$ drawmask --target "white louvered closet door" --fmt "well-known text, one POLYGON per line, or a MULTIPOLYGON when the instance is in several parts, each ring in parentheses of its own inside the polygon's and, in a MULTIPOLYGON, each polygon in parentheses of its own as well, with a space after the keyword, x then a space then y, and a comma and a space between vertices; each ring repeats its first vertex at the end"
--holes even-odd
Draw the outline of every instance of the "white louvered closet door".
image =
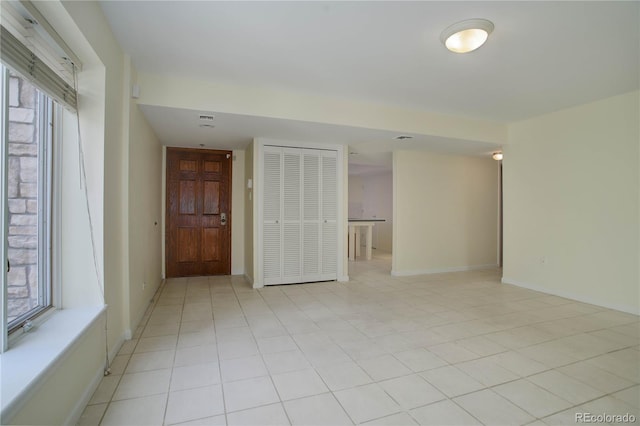
POLYGON ((304 150, 303 159, 304 176, 303 185, 303 281, 317 281, 321 279, 321 219, 321 205, 320 152, 312 150, 304 150))
POLYGON ((281 225, 282 157, 281 149, 270 147, 264 147, 263 160, 263 220, 263 247, 262 251, 263 263, 263 275, 265 284, 269 284, 280 283, 282 276, 282 259, 281 252, 282 248, 281 225))
POLYGON ((322 151, 321 158, 321 185, 322 189, 321 198, 321 206, 322 215, 321 219, 322 231, 321 237, 322 243, 322 251, 321 262, 322 266, 321 279, 325 280, 330 279, 337 279, 337 171, 337 153, 334 151, 322 151))
POLYGON ((302 154, 299 149, 291 149, 285 148, 283 151, 283 215, 282 220, 283 274, 282 276, 283 282, 295 282, 299 281, 302 274, 301 225, 301 204, 302 200, 301 181, 302 175, 301 164, 302 154))
POLYGON ((337 153, 333 151, 265 146, 264 150, 263 171, 264 188, 263 193, 263 272, 265 285, 275 284, 298 283, 337 279, 337 153))

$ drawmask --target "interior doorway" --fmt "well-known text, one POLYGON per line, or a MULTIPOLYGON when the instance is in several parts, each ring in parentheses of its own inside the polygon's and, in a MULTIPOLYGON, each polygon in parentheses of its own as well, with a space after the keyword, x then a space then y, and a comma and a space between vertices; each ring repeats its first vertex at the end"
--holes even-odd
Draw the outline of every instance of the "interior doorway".
MULTIPOLYGON (((393 182, 392 153, 357 154, 352 151, 349 160, 349 179, 348 216, 351 224, 372 224, 371 232, 371 247, 372 257, 383 255, 390 256, 392 252, 393 208, 393 182)), ((367 248, 368 243, 367 238, 368 231, 367 226, 356 226, 355 250, 355 262, 366 260, 369 256, 367 248)))
POLYGON ((216 275, 229 275, 231 271, 231 189, 232 155, 231 151, 222 151, 180 148, 167 148, 166 185, 166 274, 167 278, 187 276, 216 275))

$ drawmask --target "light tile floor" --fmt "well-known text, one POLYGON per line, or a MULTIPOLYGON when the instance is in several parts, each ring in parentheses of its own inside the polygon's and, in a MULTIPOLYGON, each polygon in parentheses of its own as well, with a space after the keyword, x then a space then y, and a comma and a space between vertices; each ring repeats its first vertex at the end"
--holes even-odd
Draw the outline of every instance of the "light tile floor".
POLYGON ((399 425, 409 424, 456 425, 550 425, 575 424, 576 413, 640 416, 640 321, 636 316, 499 283, 501 271, 493 270, 406 277, 390 277, 390 256, 380 256, 369 262, 350 263, 351 282, 276 286, 254 291, 241 277, 204 277, 167 280, 131 341, 125 343, 111 366, 112 374, 102 380, 78 424, 127 425, 191 424, 196 425, 325 425, 360 424, 399 425))

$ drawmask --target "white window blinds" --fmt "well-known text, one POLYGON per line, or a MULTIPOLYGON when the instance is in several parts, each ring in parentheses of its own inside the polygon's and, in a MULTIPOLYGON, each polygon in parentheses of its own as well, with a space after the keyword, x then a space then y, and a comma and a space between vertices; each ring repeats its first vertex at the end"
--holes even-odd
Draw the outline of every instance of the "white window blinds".
POLYGON ((77 108, 77 95, 74 88, 74 63, 77 69, 79 65, 77 58, 30 2, 1 1, 1 15, 0 58, 4 64, 30 81, 40 89, 58 102, 72 109, 77 108))

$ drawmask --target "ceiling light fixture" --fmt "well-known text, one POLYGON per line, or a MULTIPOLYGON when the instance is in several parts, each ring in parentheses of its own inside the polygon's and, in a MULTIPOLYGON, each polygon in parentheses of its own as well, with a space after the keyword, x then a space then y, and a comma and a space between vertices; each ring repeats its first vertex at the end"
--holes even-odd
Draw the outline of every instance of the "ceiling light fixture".
POLYGON ((503 153, 500 151, 492 154, 492 158, 497 161, 501 161, 503 158, 503 153))
POLYGON ((457 53, 467 53, 475 50, 484 44, 494 28, 494 24, 486 19, 470 19, 453 24, 445 29, 441 34, 440 38, 443 44, 451 51, 457 53))

